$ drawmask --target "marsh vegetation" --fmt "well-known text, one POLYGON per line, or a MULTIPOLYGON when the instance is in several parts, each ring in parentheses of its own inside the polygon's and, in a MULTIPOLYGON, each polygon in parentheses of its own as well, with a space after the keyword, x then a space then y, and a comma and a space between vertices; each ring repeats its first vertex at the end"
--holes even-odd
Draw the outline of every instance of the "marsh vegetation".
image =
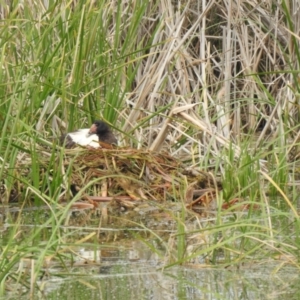
POLYGON ((299 133, 300 57, 299 48, 300 12, 297 1, 229 1, 225 0, 159 1, 134 0, 130 1, 15 1, 3 0, 0 6, 1 31, 0 106, 0 163, 1 231, 0 287, 2 296, 15 289, 33 292, 43 288, 44 271, 51 276, 73 275, 70 269, 79 246, 94 250, 106 243, 109 248, 116 239, 140 240, 153 254, 159 255, 161 268, 171 270, 180 266, 237 268, 254 262, 275 266, 270 272, 279 272, 287 267, 299 271, 299 133), (120 148, 91 150, 83 148, 65 149, 58 144, 59 135, 76 129, 89 127, 96 119, 103 119, 111 125, 120 142, 120 148), (31 269, 27 273, 20 272, 20 262, 31 261, 31 269), (77 221, 73 212, 81 206, 85 217, 77 221), (28 207, 44 207, 25 218, 28 207), (119 234, 107 234, 110 228, 119 234), (59 267, 50 271, 52 264, 59 267))

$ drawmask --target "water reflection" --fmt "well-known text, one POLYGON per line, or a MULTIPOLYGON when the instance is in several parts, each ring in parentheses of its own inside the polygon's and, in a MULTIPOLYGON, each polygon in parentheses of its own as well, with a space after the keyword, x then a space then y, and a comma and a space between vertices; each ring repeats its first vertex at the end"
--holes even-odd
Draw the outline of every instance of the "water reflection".
POLYGON ((84 277, 76 278, 61 280, 51 280, 47 282, 45 292, 47 299, 240 299, 288 299, 299 299, 300 293, 297 287, 299 284, 299 276, 295 274, 291 275, 293 271, 287 269, 275 275, 271 275, 272 269, 267 269, 261 270, 261 268, 235 271, 223 270, 218 270, 196 269, 181 267, 175 267, 170 270, 162 271, 155 266, 151 266, 152 262, 141 261, 141 262, 130 263, 123 261, 119 261, 113 265, 99 268, 90 268, 85 270, 86 273, 84 277))
MULTIPOLYGON (((140 221, 130 218, 125 224, 124 219, 118 223, 117 218, 113 223, 109 223, 106 228, 99 227, 99 218, 97 216, 84 226, 61 226, 62 231, 65 235, 61 253, 55 252, 44 266, 43 273, 37 281, 34 290, 33 298, 46 299, 122 299, 213 299, 284 299, 295 300, 300 298, 298 270, 288 266, 282 267, 277 271, 278 264, 272 260, 273 266, 269 261, 256 266, 255 263, 230 269, 209 269, 204 260, 195 259, 187 264, 164 269, 165 263, 170 261, 171 254, 159 242, 169 241, 171 235, 176 232, 175 224, 165 218, 161 224, 153 218, 147 224, 160 238, 135 225, 140 221), (62 265, 59 255, 64 255, 62 265), (84 238, 90 236, 89 240, 84 238)), ((23 230, 23 234, 32 229, 40 216, 42 223, 47 217, 48 211, 44 208, 39 214, 22 211, 22 224, 18 227, 23 230)), ((20 215, 18 211, 9 209, 2 212, 2 243, 5 244, 5 234, 8 228, 14 225, 14 220, 20 215)), ((29 260, 21 260, 17 273, 30 274, 36 261, 30 257, 29 260)), ((9 291, 4 299, 29 299, 29 291, 24 288, 24 298, 19 289, 9 291)), ((201 248, 206 238, 205 231, 189 236, 191 244, 201 248)), ((47 238, 47 233, 51 234, 51 228, 45 227, 41 240, 47 238)), ((196 250, 187 242, 187 252, 193 252, 196 250)))

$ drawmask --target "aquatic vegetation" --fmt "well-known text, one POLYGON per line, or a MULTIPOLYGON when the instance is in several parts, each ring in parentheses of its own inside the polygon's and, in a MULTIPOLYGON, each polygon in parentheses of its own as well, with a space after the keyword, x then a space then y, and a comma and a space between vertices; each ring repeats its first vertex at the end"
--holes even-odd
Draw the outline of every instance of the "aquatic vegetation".
POLYGON ((80 255, 76 248, 81 245, 96 248, 106 242, 110 246, 117 240, 138 240, 160 258, 160 268, 165 269, 181 265, 199 267, 235 266, 273 261, 278 270, 289 264, 298 270, 299 228, 298 190, 299 170, 299 88, 298 67, 299 63, 297 9, 283 1, 276 6, 248 1, 238 4, 225 1, 204 1, 168 1, 70 1, 13 2, 0 7, 1 28, 0 143, 0 185, 2 238, 0 244, 0 293, 4 294, 15 284, 32 291, 43 286, 37 283, 42 274, 55 265, 55 275, 63 276, 60 268, 66 271, 80 255), (96 149, 81 147, 67 149, 59 144, 60 134, 91 126, 93 120, 100 119, 110 123, 120 146, 96 149), (24 275, 19 263, 30 260, 30 276, 24 275), (27 207, 42 208, 27 218, 27 207))

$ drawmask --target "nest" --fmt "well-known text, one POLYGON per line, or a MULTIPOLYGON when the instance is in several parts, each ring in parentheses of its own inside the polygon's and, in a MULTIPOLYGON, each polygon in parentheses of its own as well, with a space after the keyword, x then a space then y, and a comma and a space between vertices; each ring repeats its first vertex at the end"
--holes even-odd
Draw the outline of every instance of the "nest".
MULTIPOLYGON (((62 157, 58 154, 54 148, 50 154, 49 149, 39 149, 39 156, 33 156, 27 153, 21 153, 15 170, 13 187, 10 191, 2 184, 0 190, 2 200, 5 196, 9 201, 18 200, 24 200, 24 197, 38 195, 29 192, 28 186, 24 184, 24 177, 28 183, 32 174, 32 159, 36 160, 35 164, 39 169, 40 182, 35 182, 36 191, 40 191, 43 195, 50 195, 49 190, 50 186, 45 185, 45 181, 49 182, 60 177, 61 185, 60 201, 68 201, 76 196, 79 201, 89 200, 85 202, 77 202, 73 204, 80 209, 90 208, 99 202, 116 203, 123 207, 128 208, 134 207, 143 201, 155 201, 159 202, 174 201, 183 201, 187 207, 193 209, 197 206, 207 207, 215 197, 217 190, 221 186, 210 173, 186 167, 182 161, 171 156, 165 152, 155 152, 147 150, 140 150, 129 148, 102 148, 95 149, 70 149, 58 148, 63 152, 63 162, 60 161, 62 157)), ((55 193, 59 187, 55 186, 55 193)))
POLYGON ((156 153, 148 150, 140 150, 129 148, 107 149, 101 148, 86 151, 76 157, 73 164, 73 171, 71 177, 71 183, 78 190, 88 185, 85 191, 85 195, 88 200, 103 202, 114 200, 126 207, 131 207, 141 200, 149 200, 161 202, 183 200, 187 206, 192 208, 197 204, 205 205, 211 202, 211 197, 206 198, 208 193, 212 196, 220 185, 210 173, 188 168, 179 160, 171 156, 165 152, 156 153))

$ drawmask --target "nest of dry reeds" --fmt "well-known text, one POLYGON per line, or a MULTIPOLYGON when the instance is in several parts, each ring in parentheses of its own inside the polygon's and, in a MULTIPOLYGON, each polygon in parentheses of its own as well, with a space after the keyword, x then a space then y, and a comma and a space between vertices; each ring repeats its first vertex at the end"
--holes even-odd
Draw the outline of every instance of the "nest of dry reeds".
POLYGON ((203 195, 212 194, 220 185, 210 173, 204 172, 199 170, 187 168, 182 162, 165 152, 156 153, 148 150, 140 150, 129 148, 107 149, 101 148, 86 151, 76 157, 73 164, 73 171, 71 177, 71 183, 78 190, 89 185, 84 194, 85 198, 93 201, 106 202, 114 200, 126 207, 131 207, 137 204, 141 200, 149 200, 162 202, 167 201, 184 200, 187 205, 191 207, 195 204, 203 201, 203 195))
POLYGON ((181 201, 189 208, 195 208, 195 206, 209 206, 221 185, 212 174, 194 168, 190 168, 180 160, 163 151, 157 152, 149 150, 141 150, 130 148, 102 148, 96 149, 54 149, 51 155, 48 149, 42 148, 38 151, 39 155, 33 157, 27 153, 23 153, 19 158, 16 166, 15 181, 10 192, 2 185, 0 191, 0 197, 9 201, 24 200, 24 198, 41 197, 46 201, 50 197, 55 201, 69 201, 75 197, 77 201, 74 206, 82 209, 91 208, 102 202, 115 203, 122 207, 129 208, 135 207, 144 201, 155 201, 159 203, 170 201, 181 201), (58 182, 62 182, 59 186, 55 186, 56 198, 54 199, 50 190, 51 182, 58 182), (30 178, 39 170, 38 180, 29 187, 30 178), (33 159, 37 159, 35 170, 33 172, 33 159), (60 156, 56 150, 63 151, 60 156), (22 184, 25 177, 27 184, 22 184), (54 154, 57 159, 52 159, 54 154), (61 192, 57 192, 59 187, 61 192))

